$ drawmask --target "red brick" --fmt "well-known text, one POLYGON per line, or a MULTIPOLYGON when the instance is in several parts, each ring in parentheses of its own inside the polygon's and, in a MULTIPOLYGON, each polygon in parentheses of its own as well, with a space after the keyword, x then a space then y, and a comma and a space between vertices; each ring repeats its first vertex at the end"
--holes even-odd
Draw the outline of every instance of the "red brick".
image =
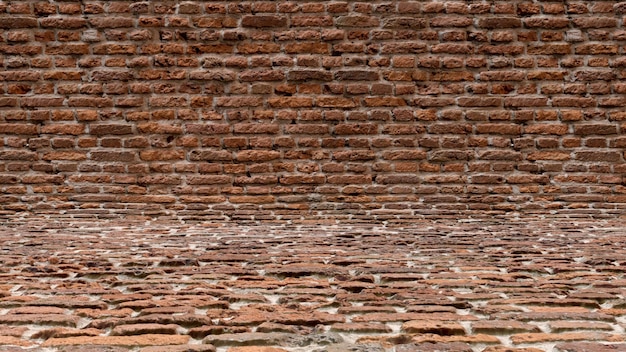
POLYGON ((570 24, 570 19, 566 17, 536 17, 531 17, 523 20, 526 27, 531 28, 559 29, 568 27, 570 24))
POLYGON ((91 107, 95 108, 112 107, 113 105, 113 100, 110 98, 106 98, 84 97, 72 97, 67 102, 68 106, 75 107, 91 107))
POLYGON ((535 107, 544 106, 548 105, 548 98, 542 97, 535 97, 519 96, 517 97, 508 97, 504 99, 504 103, 505 107, 535 107))
MULTIPOLYGON (((22 183, 29 184, 46 184, 44 183, 60 184, 64 182, 63 176, 57 175, 26 175, 22 177, 22 183)), ((50 317, 51 321, 56 320, 53 324, 63 325, 70 326, 74 326, 75 318, 63 315, 58 317, 54 316, 55 317, 50 317), (68 323, 61 323, 66 322, 68 323)), ((41 323, 45 321, 42 317, 36 316, 37 322, 41 323)), ((1 317, 0 322, 4 322, 1 317)))
POLYGON ((285 16, 265 15, 247 15, 242 18, 242 26, 245 27, 263 28, 270 27, 285 27, 287 24, 287 19, 285 16))
POLYGON ((0 134, 26 135, 34 135, 38 134, 38 126, 33 124, 11 123, 0 123, 0 134))
POLYGON ((577 107, 581 108, 588 107, 592 107, 596 105, 596 102, 594 98, 570 97, 556 97, 552 99, 552 105, 556 107, 577 107))
POLYGON ((521 134, 521 126, 517 125, 509 124, 478 124, 476 127, 476 132, 479 133, 495 134, 510 135, 521 134))
POLYGON ((192 150, 189 154, 189 159, 192 161, 233 161, 233 156, 231 152, 224 150, 192 150))
POLYGON ((398 150, 394 151, 383 152, 382 158, 386 160, 421 160, 426 159, 427 155, 426 151, 412 150, 398 150))
POLYGON ((588 18, 577 18, 573 19, 573 23, 575 27, 586 29, 591 28, 612 28, 617 27, 618 22, 615 18, 603 17, 594 17, 596 16, 588 18))
MULTIPOLYGON (((142 133, 157 134, 183 134, 183 127, 178 125, 165 124, 161 123, 151 122, 149 123, 141 123, 137 125, 137 130, 142 133)), ((187 124, 188 132, 197 132, 192 130, 194 129, 187 124)))
POLYGON ((622 153, 615 151, 582 151, 575 153, 575 159, 578 160, 586 161, 609 162, 623 162, 623 157, 622 153))
POLYGON ((480 75, 480 80, 491 81, 521 81, 525 79, 526 74, 522 71, 490 71, 488 72, 482 72, 480 75))
POLYGON ((306 81, 310 80, 325 81, 330 81, 333 79, 333 75, 331 72, 315 70, 293 70, 288 73, 288 80, 293 81, 306 81))
POLYGON ((571 153, 563 151, 540 151, 534 152, 528 154, 527 159, 531 161, 542 160, 546 160, 563 161, 571 159, 571 153))
POLYGON ((572 49, 570 44, 533 44, 528 47, 527 52, 530 55, 564 55, 571 54, 572 49))
POLYGON ((133 126, 128 124, 100 124, 96 125, 90 125, 89 130, 90 134, 98 136, 107 135, 125 135, 133 133, 133 126))
POLYGON ((347 108, 352 108, 357 106, 357 101, 351 98, 335 97, 325 97, 321 96, 316 99, 316 105, 320 107, 324 107, 347 108))
POLYGON ((374 17, 359 15, 354 15, 352 16, 340 16, 336 18, 335 22, 338 27, 374 27, 379 25, 380 21, 378 18, 374 17))
POLYGON ((45 54, 50 55, 72 55, 89 54, 89 46, 86 44, 77 44, 65 43, 63 44, 50 44, 46 45, 45 50, 45 54))
POLYGON ((557 135, 563 135, 567 134, 569 130, 569 126, 560 124, 537 124, 533 125, 529 125, 524 127, 524 133, 531 134, 536 134, 557 135))
POLYGON ((237 46, 237 52, 240 54, 259 54, 280 53, 280 45, 267 43, 265 44, 246 43, 242 43, 237 46))
POLYGON ((193 44, 188 47, 188 52, 198 54, 206 53, 223 54, 232 53, 234 49, 233 45, 223 44, 193 44))
POLYGON ((574 125, 574 134, 579 135, 585 136, 592 135, 610 135, 618 133, 618 126, 611 124, 584 124, 580 125, 574 125))
POLYGON ((131 152, 125 152, 103 151, 91 151, 90 154, 90 159, 96 161, 114 161, 127 162, 135 160, 135 153, 131 152))
POLYGON ((0 23, 0 29, 7 29, 28 28, 36 28, 38 25, 38 20, 34 17, 13 16, 9 17, 3 17, 0 23))
POLYGON ((189 336, 175 335, 151 334, 145 334, 147 335, 133 336, 97 336, 89 337, 83 336, 79 337, 57 338, 52 338, 45 341, 42 346, 46 347, 65 346, 84 346, 88 345, 99 346, 133 346, 172 345, 177 345, 185 343, 189 340, 189 336))
POLYGON ((239 75, 241 81, 282 81, 285 77, 283 72, 278 70, 251 70, 247 71, 242 71, 239 75))
POLYGON ((97 17, 95 18, 89 19, 89 23, 92 27, 97 28, 126 28, 134 26, 134 20, 129 17, 97 17))
POLYGON ((20 105, 25 108, 46 107, 57 107, 62 106, 65 99, 61 97, 34 97, 30 98, 20 98, 20 105))
POLYGON ((251 97, 220 97, 216 98, 216 105, 219 107, 237 107, 235 108, 244 107, 256 107, 262 105, 262 99, 259 97, 255 97, 249 96, 251 97))
POLYGON ((271 196, 229 196, 228 198, 231 203, 235 203, 235 204, 239 203, 262 204, 272 203, 275 201, 275 197, 271 196))
POLYGON ((288 125, 284 126, 285 132, 289 134, 328 134, 330 130, 329 125, 315 124, 307 124, 305 125, 288 125))
POLYGON ((279 125, 273 124, 265 124, 244 123, 240 124, 235 124, 233 129, 234 133, 245 134, 275 134, 279 132, 279 125))
POLYGON ((357 135, 364 134, 369 135, 376 134, 378 130, 378 126, 374 124, 341 124, 334 127, 334 132, 338 135, 357 135))
POLYGON ((245 151, 241 151, 236 154, 236 160, 244 162, 263 162, 273 160, 280 158, 280 152, 274 151, 252 150, 247 150, 245 151))
POLYGON ((83 28, 87 26, 87 22, 84 18, 57 16, 51 17, 41 18, 40 23, 41 27, 45 28, 68 29, 74 29, 83 28))
POLYGON ((433 27, 466 27, 472 25, 473 21, 472 17, 458 16, 447 16, 436 16, 430 20, 430 25, 433 27))
POLYGON ((382 45, 381 53, 386 54, 399 54, 422 53, 427 51, 427 47, 425 43, 409 42, 401 42, 397 43, 391 43, 382 45))
POLYGON ((523 25, 519 18, 509 17, 501 17, 497 16, 490 18, 483 18, 478 20, 478 26, 482 28, 492 29, 511 28, 519 28, 523 25))
POLYGON ((309 97, 279 97, 277 98, 272 98, 268 99, 268 105, 273 108, 292 108, 313 107, 313 99, 309 97))
POLYGON ((184 160, 185 156, 185 152, 182 150, 144 150, 146 151, 141 151, 139 155, 141 160, 151 161, 164 160, 184 160))
POLYGON ((327 43, 309 42, 304 42, 302 43, 294 43, 285 45, 285 52, 289 54, 300 54, 304 53, 319 54, 326 54, 330 53, 329 47, 327 43))

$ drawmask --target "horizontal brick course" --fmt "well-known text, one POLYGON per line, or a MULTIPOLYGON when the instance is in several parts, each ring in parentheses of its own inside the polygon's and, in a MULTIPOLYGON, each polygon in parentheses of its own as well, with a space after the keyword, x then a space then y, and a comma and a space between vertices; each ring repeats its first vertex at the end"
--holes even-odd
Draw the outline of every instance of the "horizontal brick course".
POLYGON ((126 2, 76 4, 68 1, 30 1, 0 3, 0 189, 6 197, 0 211, 57 211, 95 209, 105 212, 132 212, 136 203, 153 202, 145 212, 160 215, 211 210, 228 217, 240 211, 267 210, 270 217, 313 216, 345 211, 347 203, 355 216, 375 216, 377 211, 405 205, 413 216, 449 208, 459 211, 575 211, 606 215, 624 212, 624 145, 626 94, 623 21, 626 4, 595 1, 566 4, 552 2, 467 3, 463 2, 408 1, 395 3, 186 1, 178 3, 126 2), (491 195, 476 199, 477 192, 491 195))

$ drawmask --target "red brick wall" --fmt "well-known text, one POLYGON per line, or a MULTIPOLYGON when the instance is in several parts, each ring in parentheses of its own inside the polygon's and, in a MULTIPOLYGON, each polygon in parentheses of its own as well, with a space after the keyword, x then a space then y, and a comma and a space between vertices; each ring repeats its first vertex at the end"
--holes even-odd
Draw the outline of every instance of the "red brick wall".
POLYGON ((210 1, 63 1, 0 1, 0 209, 4 215, 19 211, 88 214, 134 214, 250 218, 338 216, 391 218, 424 215, 502 212, 555 212, 612 216, 626 210, 625 155, 626 107, 626 31, 623 26, 626 4, 612 1, 210 1))

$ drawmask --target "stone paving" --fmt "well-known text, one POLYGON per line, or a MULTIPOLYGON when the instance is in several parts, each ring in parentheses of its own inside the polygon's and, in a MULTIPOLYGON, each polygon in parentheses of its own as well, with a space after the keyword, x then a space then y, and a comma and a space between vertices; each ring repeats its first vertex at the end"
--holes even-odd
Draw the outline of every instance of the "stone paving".
POLYGON ((310 351, 317 352, 508 351, 626 351, 626 227, 623 220, 545 219, 489 220, 418 220, 410 224, 379 225, 318 223, 247 225, 204 223, 144 222, 26 219, 8 219, 0 229, 0 352, 33 351, 91 351, 123 352, 196 351, 261 352, 310 351))

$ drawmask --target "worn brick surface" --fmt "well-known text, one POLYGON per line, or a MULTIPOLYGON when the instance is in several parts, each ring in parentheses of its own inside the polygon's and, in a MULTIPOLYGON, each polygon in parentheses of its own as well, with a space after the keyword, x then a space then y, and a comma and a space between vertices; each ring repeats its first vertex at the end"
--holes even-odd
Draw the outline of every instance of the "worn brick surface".
POLYGON ((626 351, 623 331, 626 326, 624 224, 618 220, 563 219, 423 220, 412 223, 380 225, 319 223, 247 225, 208 222, 188 223, 168 221, 100 221, 37 217, 7 219, 0 228, 0 351, 43 350, 51 352, 96 351, 181 351, 340 352, 465 351, 495 352, 626 351))
POLYGON ((396 220, 461 214, 546 213, 607 217, 623 214, 626 208, 625 107, 624 2, 614 1, 340 1, 109 1, 26 0, 0 2, 0 216, 24 212, 67 214, 77 217, 112 218, 128 216, 247 220, 288 219, 396 220))

